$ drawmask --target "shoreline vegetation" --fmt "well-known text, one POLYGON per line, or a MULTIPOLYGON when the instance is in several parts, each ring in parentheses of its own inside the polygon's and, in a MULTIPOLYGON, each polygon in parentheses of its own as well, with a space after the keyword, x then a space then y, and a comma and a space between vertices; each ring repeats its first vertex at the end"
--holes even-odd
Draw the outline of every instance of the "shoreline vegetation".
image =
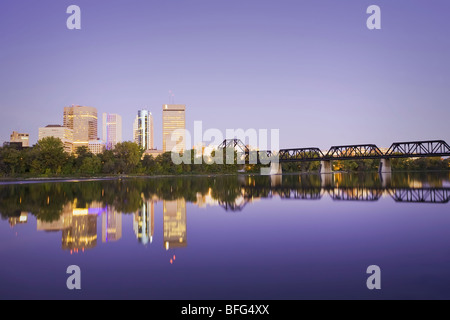
MULTIPOLYGON (((87 147, 78 147, 76 156, 65 152, 63 144, 60 139, 49 137, 41 140, 33 147, 20 150, 12 146, 5 146, 0 149, 0 182, 66 180, 104 180, 126 178, 151 178, 181 176, 214 176, 219 175, 260 174, 261 165, 215 164, 194 164, 194 150, 188 150, 191 154, 191 164, 185 164, 175 165, 172 160, 170 151, 155 158, 149 155, 142 157, 143 152, 136 143, 128 142, 119 143, 114 150, 105 150, 102 154, 95 155, 90 152, 87 147)), ((450 159, 434 158, 414 158, 410 159, 391 159, 393 172, 424 172, 450 171, 450 159)), ((336 159, 333 163, 333 171, 338 172, 361 173, 378 172, 379 160, 341 161, 336 159)), ((283 174, 319 174, 320 161, 301 163, 282 163, 283 174)), ((235 152, 235 161, 238 156, 235 152)))

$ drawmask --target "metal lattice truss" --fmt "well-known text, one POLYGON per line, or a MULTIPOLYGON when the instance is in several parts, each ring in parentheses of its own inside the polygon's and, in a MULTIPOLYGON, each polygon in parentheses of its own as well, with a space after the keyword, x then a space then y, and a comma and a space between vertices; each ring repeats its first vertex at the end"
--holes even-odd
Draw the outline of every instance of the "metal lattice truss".
POLYGON ((389 191, 392 197, 396 202, 417 203, 448 203, 450 200, 450 189, 394 189, 389 191))
MULTIPOLYGON (((279 162, 287 162, 308 161, 317 161, 321 160, 324 156, 322 152, 319 148, 299 148, 295 149, 283 149, 278 152, 279 162)), ((275 154, 270 151, 268 151, 266 156, 270 157, 275 154)))
POLYGON ((370 144, 365 145, 361 145, 339 146, 335 146, 331 147, 327 153, 324 158, 328 160, 337 159, 341 160, 360 159, 378 159, 383 157, 383 153, 376 145, 370 144))
MULTIPOLYGON (((390 196, 395 202, 404 203, 444 204, 450 202, 450 188, 366 188, 362 187, 354 188, 319 188, 301 188, 297 189, 287 188, 280 188, 263 190, 263 195, 257 197, 270 198, 274 196, 278 196, 283 199, 302 200, 320 200, 324 194, 328 194, 334 201, 351 201, 374 202, 379 200, 385 195, 390 196)), ((227 202, 219 200, 219 204, 227 211, 242 211, 251 198, 245 197, 243 201, 227 202)), ((246 193, 251 194, 253 187, 245 186, 246 193)))
POLYGON ((218 149, 235 149, 237 152, 242 153, 248 154, 249 152, 249 148, 239 139, 227 139, 229 140, 224 140, 218 147, 218 149))
POLYGON ((308 200, 320 200, 322 197, 322 193, 320 188, 315 188, 313 189, 289 189, 283 190, 275 191, 273 192, 277 194, 283 199, 287 199, 308 200))
POLYGON ((422 157, 446 157, 450 156, 450 147, 444 140, 408 142, 401 142, 393 143, 385 154, 374 144, 340 146, 332 146, 325 155, 320 149, 315 147, 305 148, 282 149, 278 152, 268 151, 249 151, 249 149, 240 139, 232 139, 230 140, 224 140, 218 147, 218 149, 233 149, 244 156, 246 162, 253 159, 256 163, 256 157, 259 163, 268 159, 274 162, 301 162, 329 160, 352 160, 401 158, 422 157), (275 157, 278 160, 274 161, 275 157))
POLYGON ((431 141, 407 142, 403 142, 393 143, 389 149, 386 153, 385 156, 389 158, 402 157, 413 157, 446 156, 450 156, 450 147, 445 141, 441 140, 431 141))
POLYGON ((333 200, 338 201, 378 201, 382 196, 384 192, 380 189, 356 188, 335 188, 328 190, 328 193, 333 200))

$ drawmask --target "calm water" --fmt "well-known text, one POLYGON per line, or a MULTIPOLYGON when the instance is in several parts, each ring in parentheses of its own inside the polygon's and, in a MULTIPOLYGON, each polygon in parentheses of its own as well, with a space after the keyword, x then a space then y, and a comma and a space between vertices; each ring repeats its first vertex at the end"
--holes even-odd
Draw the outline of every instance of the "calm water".
POLYGON ((194 177, 0 185, 0 299, 31 298, 51 299, 95 298, 180 299, 344 299, 417 298, 450 299, 450 174, 395 174, 391 176, 338 174, 323 177, 316 175, 194 177), (377 264, 381 269, 381 291, 371 291, 366 288, 366 268, 377 264), (68 265, 80 265, 82 291, 69 291, 66 287, 68 265))

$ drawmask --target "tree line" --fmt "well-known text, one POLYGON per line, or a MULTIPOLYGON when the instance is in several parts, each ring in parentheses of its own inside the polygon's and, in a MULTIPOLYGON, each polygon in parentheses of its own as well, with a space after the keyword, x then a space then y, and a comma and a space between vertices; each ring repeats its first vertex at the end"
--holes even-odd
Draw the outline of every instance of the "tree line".
MULTIPOLYGON (((187 164, 175 165, 172 160, 170 151, 155 157, 148 155, 144 155, 144 151, 136 143, 130 142, 118 143, 113 150, 105 150, 99 154, 92 154, 86 146, 77 148, 76 155, 65 152, 63 143, 59 138, 47 137, 38 141, 36 145, 30 148, 19 149, 13 146, 5 146, 0 149, 0 177, 34 177, 75 176, 122 175, 128 174, 145 175, 170 175, 198 173, 235 173, 242 167, 235 164, 224 165, 212 164, 187 164)), ((249 166, 246 171, 257 171, 249 166)), ((195 153, 190 149, 192 157, 195 153)))
MULTIPOLYGON (((132 174, 139 175, 170 175, 193 174, 228 174, 243 171, 249 173, 259 173, 262 165, 214 164, 194 164, 193 159, 195 152, 189 149, 192 159, 191 164, 174 165, 169 151, 156 157, 149 155, 143 155, 143 150, 136 144, 132 142, 126 142, 118 143, 113 150, 106 150, 97 155, 91 153, 87 147, 79 147, 76 151, 76 155, 65 152, 63 143, 60 139, 52 137, 40 139, 35 146, 20 150, 12 146, 5 146, 0 149, 0 177, 42 177, 65 176, 87 176, 132 174)), ((449 159, 433 158, 420 158, 416 159, 392 159, 393 170, 405 171, 446 170, 450 169, 449 159)), ((358 161, 333 161, 333 170, 338 171, 361 172, 378 170, 379 160, 360 160, 358 161)), ((318 172, 320 165, 319 161, 303 163, 282 163, 283 172, 318 172)))

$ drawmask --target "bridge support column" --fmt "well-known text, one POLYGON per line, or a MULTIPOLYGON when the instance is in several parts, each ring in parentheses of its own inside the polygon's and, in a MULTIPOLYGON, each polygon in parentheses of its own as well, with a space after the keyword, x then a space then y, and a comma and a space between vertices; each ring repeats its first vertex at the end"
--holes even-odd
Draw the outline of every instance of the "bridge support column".
POLYGON ((332 164, 331 160, 322 160, 320 166, 320 173, 323 174, 332 174, 333 172, 332 168, 332 164))
POLYGON ((270 167, 270 175, 277 175, 282 174, 282 168, 281 163, 277 162, 271 162, 270 167))
POLYGON ((387 173, 391 174, 392 172, 391 163, 391 159, 386 158, 382 158, 380 161, 379 170, 380 173, 387 173))

